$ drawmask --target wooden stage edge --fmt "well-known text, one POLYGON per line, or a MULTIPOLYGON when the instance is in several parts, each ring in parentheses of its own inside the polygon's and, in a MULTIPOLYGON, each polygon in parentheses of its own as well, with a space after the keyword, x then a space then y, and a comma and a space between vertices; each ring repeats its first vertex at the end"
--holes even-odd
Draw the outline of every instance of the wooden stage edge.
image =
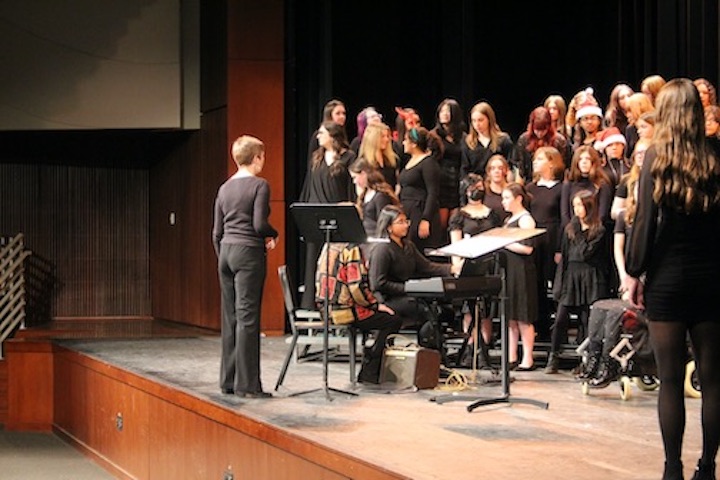
POLYGON ((386 479, 408 478, 245 415, 240 411, 207 401, 180 389, 155 381, 56 344, 50 339, 25 338, 7 342, 9 401, 7 430, 53 431, 120 479, 175 478, 221 479, 228 468, 239 473, 241 478, 386 479))

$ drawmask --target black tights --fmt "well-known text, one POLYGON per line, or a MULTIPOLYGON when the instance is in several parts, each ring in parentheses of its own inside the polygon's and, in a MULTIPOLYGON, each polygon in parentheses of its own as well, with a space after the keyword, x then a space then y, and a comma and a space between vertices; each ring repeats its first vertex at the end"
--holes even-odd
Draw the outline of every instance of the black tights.
POLYGON ((580 321, 579 330, 580 330, 577 343, 581 343, 588 329, 589 306, 574 306, 558 305, 558 309, 556 313, 556 317, 552 327, 551 342, 551 352, 556 353, 560 351, 561 342, 565 339, 568 329, 570 314, 571 310, 578 315, 580 321))
MULTIPOLYGON (((667 464, 680 462, 685 424, 684 384, 687 355, 686 324, 682 322, 651 322, 649 328, 659 377, 661 384, 658 402, 658 414, 667 464)), ((702 463, 710 463, 714 462, 720 440, 720 357, 720 322, 706 321, 688 326, 698 375, 702 390, 701 426, 703 438, 702 463)))

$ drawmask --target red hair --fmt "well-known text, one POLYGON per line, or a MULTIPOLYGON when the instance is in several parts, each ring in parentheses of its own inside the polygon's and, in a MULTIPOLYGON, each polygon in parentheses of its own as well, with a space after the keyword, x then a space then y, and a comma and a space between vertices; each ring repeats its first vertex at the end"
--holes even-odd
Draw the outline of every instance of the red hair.
POLYGON ((538 148, 544 146, 553 146, 552 142, 556 132, 551 116, 548 109, 542 106, 536 108, 530 113, 529 120, 526 132, 527 132, 528 140, 526 149, 530 152, 534 152, 538 148), (541 138, 536 137, 534 130, 546 130, 545 135, 541 138))

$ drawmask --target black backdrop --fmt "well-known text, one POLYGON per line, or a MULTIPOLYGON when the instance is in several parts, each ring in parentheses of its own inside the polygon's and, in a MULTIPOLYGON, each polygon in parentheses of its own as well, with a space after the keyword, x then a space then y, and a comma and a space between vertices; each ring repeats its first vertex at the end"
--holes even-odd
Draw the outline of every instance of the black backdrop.
MULTIPOLYGON (((669 78, 678 76, 705 77, 718 84, 718 2, 714 0, 571 0, 549 2, 453 0, 426 2, 385 0, 347 1, 316 1, 288 0, 286 24, 287 65, 286 72, 286 199, 298 198, 307 163, 307 141, 319 124, 324 103, 331 98, 342 98, 348 109, 348 135, 355 136, 355 115, 368 104, 377 107, 387 124, 394 124, 394 106, 411 106, 418 109, 426 126, 433 127, 436 105, 445 97, 457 98, 466 113, 479 100, 488 100, 494 108, 501 127, 515 139, 525 128, 529 112, 553 92, 569 100, 579 90, 592 85, 602 106, 606 106, 613 85, 626 81, 637 91, 644 76, 657 73, 669 78)), ((298 248, 289 241, 288 261, 298 248)))

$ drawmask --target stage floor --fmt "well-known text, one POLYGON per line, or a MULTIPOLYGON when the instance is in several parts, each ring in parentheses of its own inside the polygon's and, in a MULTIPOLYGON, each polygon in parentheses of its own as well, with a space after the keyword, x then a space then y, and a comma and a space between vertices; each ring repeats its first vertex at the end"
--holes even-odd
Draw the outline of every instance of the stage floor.
MULTIPOLYGON (((245 416, 285 429, 299 436, 367 461, 404 476, 415 479, 555 479, 559 478, 602 479, 658 479, 662 473, 663 458, 656 416, 657 391, 645 392, 633 386, 632 399, 621 401, 619 383, 585 396, 571 374, 545 375, 540 371, 512 373, 511 398, 527 398, 550 403, 547 410, 525 404, 500 404, 481 407, 470 413, 466 410, 469 400, 438 404, 429 399, 448 392, 436 390, 395 393, 358 387, 354 396, 331 392, 332 401, 327 400, 323 389, 322 361, 291 363, 285 382, 272 400, 248 400, 221 394, 218 387, 220 348, 219 337, 210 335, 185 338, 133 338, 129 339, 59 340, 66 347, 225 407, 245 416), (288 395, 316 388, 320 391, 292 397, 288 395)), ((287 346, 284 338, 262 338, 262 376, 265 390, 273 391, 287 346)), ((700 449, 699 400, 687 398, 687 427, 684 458, 687 475, 695 463, 700 449)), ((329 386, 350 391, 347 361, 332 361, 329 366, 329 386)), ((503 394, 499 384, 474 385, 460 395, 495 398, 503 394)), ((480 381, 490 378, 490 371, 480 371, 480 381)))

